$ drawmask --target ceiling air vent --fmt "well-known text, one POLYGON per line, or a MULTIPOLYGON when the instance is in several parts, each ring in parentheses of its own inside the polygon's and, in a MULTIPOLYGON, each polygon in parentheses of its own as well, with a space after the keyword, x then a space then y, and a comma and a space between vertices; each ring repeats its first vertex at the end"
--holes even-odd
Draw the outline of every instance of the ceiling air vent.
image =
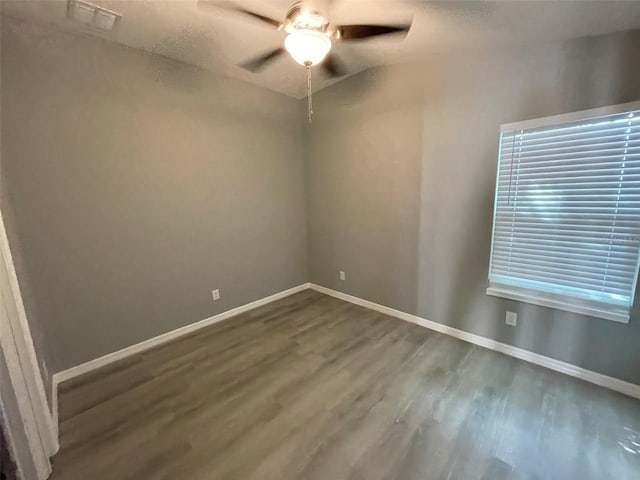
POLYGON ((89 3, 81 0, 69 0, 67 14, 69 18, 84 25, 89 26, 104 31, 111 31, 116 23, 121 18, 121 14, 115 12, 89 3))

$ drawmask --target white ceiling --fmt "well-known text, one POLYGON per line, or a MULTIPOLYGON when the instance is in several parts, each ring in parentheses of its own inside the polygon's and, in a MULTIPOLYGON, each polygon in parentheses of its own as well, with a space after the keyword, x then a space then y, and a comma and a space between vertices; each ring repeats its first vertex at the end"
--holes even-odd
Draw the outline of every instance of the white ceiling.
MULTIPOLYGON (((499 2, 390 0, 312 0, 323 11, 330 10, 330 18, 333 24, 376 23, 398 24, 413 18, 413 25, 406 39, 380 38, 364 42, 337 43, 334 50, 352 74, 372 66, 415 60, 432 54, 464 49, 493 48, 506 45, 536 43, 640 28, 640 0, 620 1, 514 1, 499 2)), ((66 18, 67 0, 0 0, 2 13, 30 21, 52 23, 65 30, 82 31, 116 42, 190 63, 217 73, 241 79, 298 98, 305 96, 306 83, 303 69, 287 56, 276 61, 260 73, 253 74, 235 66, 240 62, 282 45, 285 34, 247 16, 215 8, 199 8, 197 0, 88 0, 92 3, 122 13, 122 18, 116 29, 107 33, 90 30, 66 18)), ((235 4, 273 18, 282 19, 293 0, 235 0, 235 4)), ((314 74, 315 91, 337 81, 325 78, 318 69, 314 74)))

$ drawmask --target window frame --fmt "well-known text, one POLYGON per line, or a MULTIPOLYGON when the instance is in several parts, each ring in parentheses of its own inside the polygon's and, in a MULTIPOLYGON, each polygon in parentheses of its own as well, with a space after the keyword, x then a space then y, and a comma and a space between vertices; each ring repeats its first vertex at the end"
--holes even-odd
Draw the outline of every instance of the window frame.
MULTIPOLYGON (((554 294, 520 286, 492 283, 488 280, 489 284, 485 293, 490 296, 498 297, 590 316, 623 323, 629 323, 630 315, 638 280, 638 271, 640 267, 640 253, 635 264, 636 271, 631 294, 631 306, 616 309, 609 304, 586 299, 582 300, 576 297, 571 301, 566 294, 554 294)), ((602 116, 613 115, 640 109, 640 101, 634 101, 625 103, 543 117, 522 121, 501 124, 498 138, 499 144, 494 196, 493 216, 491 237, 489 267, 487 279, 491 273, 493 261, 496 222, 498 202, 498 188, 500 177, 500 163, 502 156, 502 143, 501 138, 503 133, 515 130, 524 130, 573 122, 602 116)))

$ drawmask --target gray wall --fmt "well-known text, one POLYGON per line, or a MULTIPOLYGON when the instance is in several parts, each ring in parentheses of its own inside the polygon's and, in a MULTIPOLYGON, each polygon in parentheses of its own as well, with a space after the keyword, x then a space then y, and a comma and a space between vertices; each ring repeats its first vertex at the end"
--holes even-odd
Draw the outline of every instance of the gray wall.
POLYGON ((314 100, 316 116, 306 130, 307 152, 308 218, 310 241, 310 281, 449 325, 640 385, 640 308, 635 307, 628 325, 497 298, 486 295, 499 124, 640 99, 640 31, 629 34, 577 40, 568 43, 455 57, 442 55, 417 64, 369 70, 319 93, 314 100), (517 328, 504 325, 505 310, 519 312, 517 328), (339 281, 339 269, 347 272, 347 281, 339 281))
POLYGON ((435 57, 424 63, 369 70, 316 94, 314 123, 304 127, 303 103, 182 64, 82 36, 70 35, 2 18, 1 129, 1 200, 21 283, 43 362, 51 372, 60 370, 311 279, 317 283, 635 383, 640 382, 640 310, 635 309, 629 326, 492 297, 485 296, 499 123, 640 99, 640 33, 581 40, 564 44, 455 57, 435 57), (520 313, 518 328, 504 326, 505 309, 520 313), (222 301, 212 303, 210 289, 221 288, 222 301), (338 281, 338 270, 347 271, 347 281, 338 281))
MULTIPOLYGON (((50 367, 53 363, 52 356, 51 339, 47 337, 43 322, 46 318, 40 315, 29 278, 24 275, 20 275, 19 282, 20 291, 29 324, 30 332, 37 358, 39 370, 45 386, 45 393, 50 406, 52 392, 51 388, 52 374, 50 367)), ((2 218, 9 241, 11 254, 16 273, 25 272, 26 268, 24 246, 16 229, 13 211, 7 199, 7 190, 4 186, 5 180, 0 170, 0 204, 2 208, 2 218)), ((3 295, 11 294, 3 291, 3 295)))
POLYGON ((13 250, 20 251, 19 282, 29 286, 34 314, 44 331, 51 371, 58 371, 307 281, 306 234, 302 132, 297 101, 241 82, 222 78, 196 68, 87 37, 32 26, 4 17, 1 24, 2 210, 13 212, 8 226, 13 250), (213 304, 211 289, 220 288, 223 299, 213 304))

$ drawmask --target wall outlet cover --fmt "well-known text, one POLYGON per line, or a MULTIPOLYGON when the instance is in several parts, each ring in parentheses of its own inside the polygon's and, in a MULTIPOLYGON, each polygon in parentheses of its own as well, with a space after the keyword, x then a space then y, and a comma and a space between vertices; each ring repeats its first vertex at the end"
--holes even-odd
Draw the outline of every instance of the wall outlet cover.
POLYGON ((512 326, 516 326, 517 324, 517 313, 508 311, 506 312, 505 323, 508 325, 512 326))
POLYGON ((346 280, 346 275, 344 271, 340 271, 339 273, 340 279, 341 280, 343 281, 346 280))
POLYGON ((220 299, 220 294, 219 289, 216 289, 212 290, 212 296, 214 301, 216 301, 220 299))

